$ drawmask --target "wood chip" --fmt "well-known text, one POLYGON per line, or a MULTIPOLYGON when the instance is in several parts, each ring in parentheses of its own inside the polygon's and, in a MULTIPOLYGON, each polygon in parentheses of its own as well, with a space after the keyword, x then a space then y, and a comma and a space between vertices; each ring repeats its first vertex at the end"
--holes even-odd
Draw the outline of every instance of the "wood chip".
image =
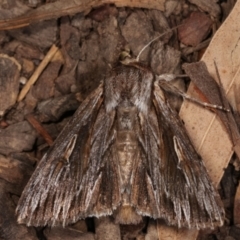
POLYGON ((120 227, 119 225, 114 223, 112 219, 109 217, 102 217, 98 219, 97 218, 95 219, 96 231, 95 229, 96 235, 96 239, 99 240, 113 240, 111 239, 117 240, 121 240, 120 227))
POLYGON ((31 150, 35 142, 36 137, 36 133, 33 131, 31 127, 27 121, 23 121, 15 124, 13 124, 6 128, 0 130, 0 153, 7 155, 13 152, 18 152, 27 151, 31 150))
POLYGON ((76 231, 68 229, 59 228, 55 227, 57 228, 48 228, 44 230, 44 234, 48 240, 63 240, 61 239, 68 240, 95 240, 94 235, 93 233, 83 233, 76 231))
POLYGON ((19 63, 17 62, 15 58, 10 57, 4 54, 0 54, 0 70, 1 68, 0 75, 0 116, 4 115, 5 111, 15 104, 17 97, 19 89, 19 80, 21 67, 19 63))

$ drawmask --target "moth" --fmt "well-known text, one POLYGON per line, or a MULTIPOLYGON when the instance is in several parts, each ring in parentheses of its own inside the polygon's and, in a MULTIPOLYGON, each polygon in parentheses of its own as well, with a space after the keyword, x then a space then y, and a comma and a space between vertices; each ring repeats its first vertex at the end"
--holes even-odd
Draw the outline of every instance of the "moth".
POLYGON ((61 225, 65 226, 87 217, 98 217, 112 215, 118 224, 138 224, 145 215, 154 219, 164 219, 167 224, 180 227, 197 228, 213 227, 222 225, 224 217, 224 211, 219 195, 213 186, 201 158, 197 153, 187 134, 183 124, 176 111, 171 108, 165 96, 164 88, 168 82, 157 79, 149 68, 137 62, 132 62, 127 66, 123 65, 114 69, 109 76, 104 79, 98 88, 89 95, 82 103, 72 118, 62 131, 51 148, 43 157, 24 190, 19 201, 16 211, 19 223, 36 226, 50 226, 61 225))

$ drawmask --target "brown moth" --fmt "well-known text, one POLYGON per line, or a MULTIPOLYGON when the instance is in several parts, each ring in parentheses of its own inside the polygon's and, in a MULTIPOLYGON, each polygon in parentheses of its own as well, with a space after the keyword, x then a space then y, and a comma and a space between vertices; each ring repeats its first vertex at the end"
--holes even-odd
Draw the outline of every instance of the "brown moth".
POLYGON ((105 78, 101 85, 85 99, 69 122, 60 134, 53 145, 41 160, 22 194, 16 210, 19 223, 36 226, 50 226, 71 224, 81 219, 92 216, 96 217, 113 215, 117 223, 124 224, 137 224, 146 216, 156 219, 163 219, 170 225, 175 225, 179 227, 200 228, 219 226, 223 223, 224 211, 219 195, 213 186, 201 158, 194 148, 178 115, 169 105, 164 95, 163 85, 169 84, 165 81, 157 80, 151 70, 137 62, 125 66, 121 66, 113 70, 110 76, 105 78))

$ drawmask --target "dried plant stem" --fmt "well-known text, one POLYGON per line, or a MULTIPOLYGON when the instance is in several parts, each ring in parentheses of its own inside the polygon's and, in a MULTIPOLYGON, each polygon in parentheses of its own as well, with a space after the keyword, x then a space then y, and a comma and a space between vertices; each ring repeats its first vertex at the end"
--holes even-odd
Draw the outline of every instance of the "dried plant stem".
POLYGON ((57 18, 68 15, 72 15, 81 12, 88 13, 92 8, 96 8, 105 4, 114 4, 118 7, 135 7, 140 8, 155 9, 159 10, 164 11, 165 7, 164 6, 166 0, 118 0, 81 0, 69 1, 61 0, 59 1, 43 5, 26 13, 21 16, 12 19, 8 19, 0 20, 0 30, 6 30, 24 27, 32 23, 50 19, 57 18))
POLYGON ((49 134, 37 119, 31 114, 27 115, 26 118, 27 120, 34 128, 45 140, 48 144, 50 147, 53 143, 53 140, 51 136, 49 134))
POLYGON ((43 60, 37 68, 27 83, 23 88, 20 93, 17 101, 19 102, 24 99, 24 98, 30 89, 33 84, 34 86, 34 84, 37 80, 45 68, 51 60, 55 54, 58 50, 58 48, 54 43, 48 52, 43 60))

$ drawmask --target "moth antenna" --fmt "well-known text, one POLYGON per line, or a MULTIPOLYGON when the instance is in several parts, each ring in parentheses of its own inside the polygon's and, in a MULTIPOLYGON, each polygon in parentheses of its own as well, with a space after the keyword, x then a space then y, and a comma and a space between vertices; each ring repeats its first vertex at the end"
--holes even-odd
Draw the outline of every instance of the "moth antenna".
POLYGON ((140 51, 136 58, 136 61, 139 62, 139 60, 140 56, 145 49, 151 45, 151 43, 155 41, 168 33, 176 29, 180 26, 182 25, 183 24, 179 25, 168 30, 162 34, 161 34, 153 39, 144 46, 140 51))
POLYGON ((177 77, 185 77, 185 75, 164 74, 163 74, 158 76, 157 75, 157 79, 156 84, 159 84, 165 91, 173 93, 183 97, 185 99, 196 103, 202 106, 212 108, 217 109, 228 112, 231 111, 223 106, 212 104, 205 102, 199 101, 198 99, 194 98, 170 84, 167 82, 171 81, 177 77))

